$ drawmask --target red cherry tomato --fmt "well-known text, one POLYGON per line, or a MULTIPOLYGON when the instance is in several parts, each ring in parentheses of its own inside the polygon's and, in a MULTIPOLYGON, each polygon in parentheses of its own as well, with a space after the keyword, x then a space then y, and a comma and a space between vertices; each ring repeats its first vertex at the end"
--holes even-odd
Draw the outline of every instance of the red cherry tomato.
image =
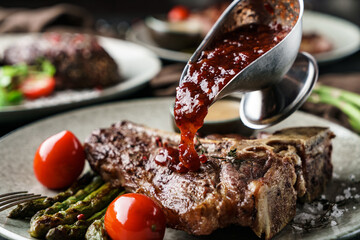
POLYGON ((161 240, 164 236, 166 224, 166 219, 164 214, 160 207, 152 200, 148 197, 144 195, 134 193, 130 193, 118 197, 110 204, 106 212, 104 222, 106 230, 112 240, 161 240))
POLYGON ((54 91, 55 87, 55 80, 53 77, 45 76, 32 76, 24 80, 20 86, 20 90, 24 95, 26 98, 30 99, 34 99, 49 95, 54 91))
POLYGON ((188 18, 190 14, 189 10, 186 7, 182 6, 174 6, 168 13, 168 20, 173 22, 180 21, 184 20, 188 18))
POLYGON ((85 154, 82 145, 75 135, 69 131, 63 131, 50 137, 43 142, 38 148, 34 158, 33 167, 36 178, 45 186, 51 189, 61 189, 70 186, 79 176, 84 168, 85 160, 85 154))

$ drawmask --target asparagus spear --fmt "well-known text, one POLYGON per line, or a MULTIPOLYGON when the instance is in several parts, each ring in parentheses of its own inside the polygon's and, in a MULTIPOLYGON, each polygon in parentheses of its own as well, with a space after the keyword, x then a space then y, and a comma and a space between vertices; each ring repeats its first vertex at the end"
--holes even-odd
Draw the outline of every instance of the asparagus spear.
POLYGON ((60 225, 54 228, 50 229, 46 235, 46 239, 49 240, 61 240, 65 239, 70 240, 84 239, 85 234, 89 226, 96 220, 100 218, 105 214, 107 207, 105 208, 99 212, 95 213, 94 215, 89 218, 85 220, 79 220, 74 223, 75 224, 69 225, 60 225))
POLYGON ((43 215, 35 219, 30 224, 30 229, 29 231, 31 236, 37 238, 43 238, 51 228, 53 228, 59 225, 71 224, 77 221, 77 214, 83 214, 85 218, 89 218, 94 214, 107 206, 119 193, 119 189, 112 188, 110 183, 106 183, 90 194, 83 200, 76 203, 72 205, 67 209, 56 213, 51 215, 43 215))
POLYGON ((104 216, 100 219, 96 220, 89 226, 85 235, 85 239, 88 240, 109 240, 109 238, 105 229, 104 222, 104 216))
POLYGON ((66 210, 70 205, 75 203, 78 201, 83 199, 92 192, 99 188, 103 182, 100 177, 101 176, 95 176, 92 181, 83 189, 78 190, 75 195, 68 197, 65 201, 61 202, 58 202, 51 206, 45 209, 39 211, 32 217, 31 222, 36 221, 36 218, 37 219, 43 215, 47 215, 54 214, 62 210, 66 210))
POLYGON ((319 84, 314 88, 314 92, 321 94, 332 96, 332 97, 340 99, 352 104, 360 108, 360 95, 357 94, 352 92, 336 88, 319 84))
POLYGON ((354 130, 360 132, 360 109, 359 109, 353 105, 352 104, 340 99, 324 93, 314 91, 310 97, 309 97, 308 101, 315 103, 323 103, 332 105, 338 108, 344 112, 348 117, 349 118, 349 122, 354 130))
MULTIPOLYGON (((50 229, 46 235, 46 239, 50 240, 54 240, 69 239, 69 240, 84 239, 85 234, 89 226, 93 224, 95 220, 96 221, 99 221, 104 219, 105 213, 107 209, 107 207, 96 213, 89 218, 85 220, 80 219, 73 224, 71 225, 60 225, 54 228, 50 229)), ((119 196, 125 193, 125 191, 123 191, 117 196, 119 196)), ((106 236, 106 233, 102 235, 106 236)), ((100 238, 95 238, 98 239, 100 238)))
POLYGON ((63 201, 69 197, 75 194, 78 190, 83 188, 94 178, 94 173, 88 172, 77 181, 65 191, 61 192, 53 197, 49 197, 33 200, 19 205, 10 212, 8 216, 9 218, 22 219, 29 218, 33 216, 37 211, 48 208, 55 203, 63 201))

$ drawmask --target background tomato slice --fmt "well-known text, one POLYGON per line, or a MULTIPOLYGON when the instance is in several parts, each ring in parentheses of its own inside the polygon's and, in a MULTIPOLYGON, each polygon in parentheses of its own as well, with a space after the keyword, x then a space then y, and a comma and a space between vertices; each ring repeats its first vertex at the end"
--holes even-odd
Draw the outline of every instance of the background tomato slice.
POLYGON ((70 186, 79 176, 83 170, 85 162, 85 154, 82 145, 75 135, 69 131, 63 131, 50 137, 43 142, 39 147, 34 157, 33 167, 36 178, 45 186, 51 189, 61 189, 70 186))
POLYGON ((109 206, 106 212, 104 222, 106 230, 112 240, 161 240, 164 236, 166 225, 166 218, 161 208, 150 198, 142 194, 130 193, 121 196, 115 199, 109 206))
POLYGON ((35 76, 31 76, 24 80, 20 86, 20 90, 24 95, 26 98, 30 99, 34 99, 50 95, 54 90, 55 88, 55 81, 54 77, 47 76, 43 75, 39 75, 35 76))
POLYGON ((188 18, 190 14, 190 12, 186 7, 182 6, 179 5, 172 8, 168 13, 168 20, 173 22, 180 21, 184 20, 188 18))

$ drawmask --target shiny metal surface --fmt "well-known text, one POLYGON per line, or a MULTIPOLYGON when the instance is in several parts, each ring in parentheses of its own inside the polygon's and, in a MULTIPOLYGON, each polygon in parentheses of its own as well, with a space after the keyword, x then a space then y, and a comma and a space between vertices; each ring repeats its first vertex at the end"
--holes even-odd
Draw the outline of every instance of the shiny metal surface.
POLYGON ((240 117, 243 123, 248 127, 254 129, 261 129, 275 124, 285 119, 300 107, 305 102, 316 82, 318 77, 318 67, 314 58, 309 53, 299 53, 293 65, 288 72, 279 83, 261 90, 245 93, 240 103, 240 117))
POLYGON ((215 41, 225 33, 235 29, 240 26, 251 23, 259 23, 268 24, 276 22, 288 27, 292 28, 288 35, 277 45, 238 73, 215 97, 214 101, 218 100, 227 95, 234 92, 244 92, 253 91, 265 88, 277 83, 281 80, 285 73, 289 70, 295 59, 300 45, 302 30, 301 21, 303 13, 303 0, 268 0, 267 2, 271 8, 267 7, 263 0, 235 0, 229 6, 214 25, 190 59, 183 72, 180 81, 185 77, 190 63, 196 62, 200 56, 201 52, 209 47, 215 41), (272 8, 274 11, 268 10, 272 8))

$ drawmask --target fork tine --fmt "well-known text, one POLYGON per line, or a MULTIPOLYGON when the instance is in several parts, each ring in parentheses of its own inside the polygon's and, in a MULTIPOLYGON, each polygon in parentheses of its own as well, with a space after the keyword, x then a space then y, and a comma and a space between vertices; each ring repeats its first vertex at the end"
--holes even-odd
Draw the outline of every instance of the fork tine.
POLYGON ((44 196, 42 196, 39 194, 35 195, 30 195, 22 197, 15 199, 9 200, 1 203, 0 206, 0 212, 9 208, 16 205, 32 200, 35 200, 40 198, 44 198, 44 196))
POLYGON ((13 201, 18 200, 22 197, 31 196, 35 195, 32 193, 27 193, 25 194, 10 195, 8 196, 0 197, 0 205, 1 207, 1 203, 7 201, 5 200, 9 200, 13 199, 13 201))
POLYGON ((27 193, 27 191, 20 191, 16 192, 13 192, 2 194, 1 193, 0 198, 7 196, 12 195, 18 194, 27 193))
POLYGON ((32 197, 35 196, 42 196, 39 194, 35 195, 31 193, 32 194, 26 194, 25 196, 21 196, 17 197, 17 196, 13 198, 3 201, 0 202, 0 207, 13 202, 19 200, 27 199, 32 197))

